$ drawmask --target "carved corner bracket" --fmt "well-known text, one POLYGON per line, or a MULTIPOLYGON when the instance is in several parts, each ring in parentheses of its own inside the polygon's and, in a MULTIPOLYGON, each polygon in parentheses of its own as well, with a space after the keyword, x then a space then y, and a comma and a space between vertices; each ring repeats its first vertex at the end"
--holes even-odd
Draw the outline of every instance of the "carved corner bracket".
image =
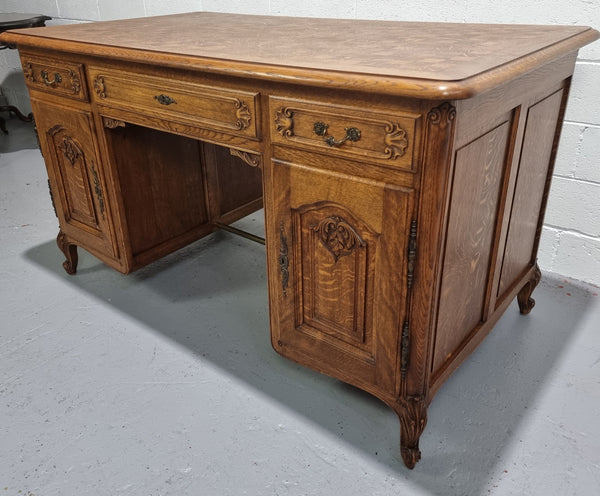
POLYGON ((230 154, 239 158, 247 164, 252 167, 262 167, 261 158, 259 154, 253 154, 235 149, 230 148, 230 154))
POLYGON ((120 127, 126 128, 126 124, 124 121, 107 117, 103 117, 103 123, 104 127, 111 129, 114 129, 120 127))

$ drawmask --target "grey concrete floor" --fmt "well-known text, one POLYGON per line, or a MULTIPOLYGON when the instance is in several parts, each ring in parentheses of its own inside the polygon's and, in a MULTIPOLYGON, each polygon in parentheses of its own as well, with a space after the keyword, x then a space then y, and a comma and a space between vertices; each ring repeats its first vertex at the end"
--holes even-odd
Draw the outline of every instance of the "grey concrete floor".
MULTIPOLYGON (((60 267, 63 259, 54 242, 58 227, 50 204, 42 158, 32 144, 27 129, 22 140, 0 138, 3 148, 0 164, 0 496, 331 495, 600 495, 600 290, 547 272, 534 295, 538 303, 530 316, 521 316, 513 304, 488 338, 442 388, 429 407, 429 422, 421 441, 423 459, 412 472, 403 467, 398 449, 399 425, 394 412, 368 394, 280 358, 270 347, 264 248, 226 233, 217 233, 129 276, 120 275, 81 250, 79 274, 70 277, 60 267)), ((261 214, 243 220, 246 228, 261 232, 261 214)), ((10 120, 9 130, 22 125, 10 120)))

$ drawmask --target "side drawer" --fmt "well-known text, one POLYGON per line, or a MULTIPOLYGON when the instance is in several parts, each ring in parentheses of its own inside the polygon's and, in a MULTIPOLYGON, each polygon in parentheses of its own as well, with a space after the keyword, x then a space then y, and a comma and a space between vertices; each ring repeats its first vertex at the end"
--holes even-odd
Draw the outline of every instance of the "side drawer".
POLYGON ((420 115, 409 113, 380 113, 347 106, 334 106, 322 103, 273 97, 268 101, 271 119, 270 129, 272 142, 289 146, 296 146, 329 154, 373 162, 386 166, 412 171, 418 119, 420 115))
POLYGON ((106 105, 114 105, 120 108, 128 108, 170 121, 177 121, 199 126, 204 128, 220 130, 253 138, 257 137, 257 105, 258 93, 224 89, 183 81, 175 81, 147 74, 131 73, 98 67, 89 67, 90 84, 93 88, 92 97, 96 102, 106 105))
POLYGON ((31 88, 81 101, 89 101, 84 74, 83 65, 77 63, 31 56, 24 54, 22 57, 22 64, 27 86, 31 88))

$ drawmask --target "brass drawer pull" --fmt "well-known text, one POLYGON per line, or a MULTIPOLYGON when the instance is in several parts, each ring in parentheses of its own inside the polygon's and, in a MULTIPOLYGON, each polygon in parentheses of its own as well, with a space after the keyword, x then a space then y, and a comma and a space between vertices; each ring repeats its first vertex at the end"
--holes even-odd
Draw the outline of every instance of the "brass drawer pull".
POLYGON ((358 128, 352 127, 345 128, 346 134, 344 138, 337 140, 332 136, 327 136, 327 130, 329 125, 319 121, 314 123, 313 128, 314 133, 318 135, 323 137, 323 141, 331 147, 338 146, 347 141, 355 142, 359 140, 361 136, 361 132, 358 128))
POLYGON ((162 95, 157 95, 153 98, 155 99, 162 105, 166 105, 177 104, 176 100, 172 98, 167 95, 161 94, 162 95))
POLYGON ((42 78, 45 85, 50 87, 54 87, 58 85, 62 82, 62 77, 60 73, 56 73, 54 74, 54 78, 52 81, 48 79, 48 73, 46 70, 42 70, 41 73, 42 78))

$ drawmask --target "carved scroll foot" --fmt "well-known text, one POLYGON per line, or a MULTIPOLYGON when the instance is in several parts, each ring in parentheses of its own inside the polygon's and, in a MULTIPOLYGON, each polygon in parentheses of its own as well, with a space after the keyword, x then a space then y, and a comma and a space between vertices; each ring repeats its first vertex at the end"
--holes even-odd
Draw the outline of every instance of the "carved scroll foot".
POLYGON ((537 264, 536 264, 531 278, 523 287, 519 292, 517 296, 518 303, 521 314, 525 315, 529 314, 535 305, 535 300, 531 296, 534 290, 539 283, 541 279, 541 272, 537 264))
POLYGON ((70 242, 62 231, 59 231, 57 238, 57 244, 59 248, 65 255, 66 259, 63 263, 63 267, 68 274, 72 275, 76 273, 78 261, 77 245, 70 242))
POLYGON ((401 429, 401 453, 404 463, 409 469, 413 469, 418 461, 421 459, 421 453, 419 447, 419 439, 425 427, 427 420, 427 405, 425 399, 420 396, 409 396, 405 399, 401 399, 400 402, 401 409, 398 413, 400 419, 401 429))

